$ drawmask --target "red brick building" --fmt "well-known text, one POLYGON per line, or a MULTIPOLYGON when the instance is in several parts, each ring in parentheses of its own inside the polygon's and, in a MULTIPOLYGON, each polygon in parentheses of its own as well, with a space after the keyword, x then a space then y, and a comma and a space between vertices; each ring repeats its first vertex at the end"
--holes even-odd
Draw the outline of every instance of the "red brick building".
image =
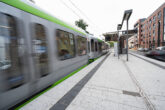
POLYGON ((153 49, 160 46, 165 46, 165 3, 164 3, 147 18, 145 19, 141 19, 136 22, 138 23, 135 23, 134 28, 138 28, 137 41, 135 40, 136 45, 134 45, 138 47, 149 48, 153 48, 153 49))
POLYGON ((134 28, 135 29, 137 30, 137 33, 134 37, 134 48, 138 48, 142 46, 142 42, 143 36, 142 37, 143 29, 144 21, 147 19, 144 18, 142 19, 140 19, 135 23, 134 28))

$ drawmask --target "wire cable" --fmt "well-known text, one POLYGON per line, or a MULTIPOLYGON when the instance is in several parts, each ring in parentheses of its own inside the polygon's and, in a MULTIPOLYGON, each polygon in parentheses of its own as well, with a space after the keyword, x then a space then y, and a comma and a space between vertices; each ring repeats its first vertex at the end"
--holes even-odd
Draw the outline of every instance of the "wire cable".
MULTIPOLYGON (((94 27, 92 28, 91 29, 97 32, 103 29, 99 27, 92 22, 92 20, 90 20, 88 16, 82 11, 80 11, 82 10, 78 8, 75 3, 74 3, 70 0, 68 0, 71 4, 73 6, 80 12, 82 16, 83 16, 92 24, 94 25, 90 27, 94 27)), ((60 2, 70 10, 80 19, 82 19, 82 17, 75 11, 62 0, 59 0, 60 2)))
POLYGON ((77 15, 77 18, 78 16, 81 20, 82 17, 81 17, 71 8, 62 0, 58 0, 63 4, 76 15, 77 15))
POLYGON ((97 31, 101 29, 101 28, 97 26, 93 23, 93 22, 81 9, 77 7, 75 3, 74 4, 71 0, 67 0, 81 13, 91 24, 95 25, 95 26, 96 27, 99 29, 97 31))

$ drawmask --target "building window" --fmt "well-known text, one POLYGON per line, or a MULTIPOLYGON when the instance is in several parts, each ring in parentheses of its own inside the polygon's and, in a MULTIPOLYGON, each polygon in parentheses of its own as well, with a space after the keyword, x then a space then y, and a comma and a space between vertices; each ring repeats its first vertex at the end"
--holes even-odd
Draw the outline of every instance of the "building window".
POLYGON ((78 50, 78 55, 80 56, 88 54, 87 53, 87 39, 83 37, 79 36, 77 36, 77 40, 78 50))
MULTIPOLYGON (((5 77, 5 80, 2 82, 0 82, 0 88, 2 83, 3 85, 5 82, 6 87, 3 89, 10 89, 18 86, 24 83, 23 68, 23 57, 24 53, 23 44, 23 38, 19 37, 18 30, 19 32, 17 25, 19 21, 14 17, 13 16, 1 13, 0 14, 0 71, 1 75, 0 77, 5 77)), ((1 88, 0 89, 1 91, 1 88)))
POLYGON ((151 31, 151 25, 149 28, 149 34, 151 31))
POLYGON ((161 33, 161 21, 158 21, 158 34, 157 45, 160 46, 160 45, 161 37, 160 39, 161 35, 160 37, 161 33))
POLYGON ((153 23, 153 29, 155 29, 155 23, 153 23))
POLYGON ((41 24, 35 23, 34 26, 34 34, 32 42, 33 44, 33 58, 35 65, 36 69, 36 73, 40 75, 39 76, 43 77, 44 76, 48 75, 49 71, 48 64, 48 54, 47 39, 46 39, 47 37, 45 27, 41 24))
POLYGON ((153 17, 153 22, 155 22, 156 18, 156 16, 153 17))
MULTIPOLYGON (((163 15, 164 19, 164 21, 163 19, 164 23, 164 41, 165 43, 165 8, 163 9, 163 13, 164 17, 163 15)), ((164 45, 165 45, 165 44, 164 44, 164 45)))
POLYGON ((152 24, 152 20, 150 18, 149 22, 150 26, 152 24))
POLYGON ((153 36, 155 36, 155 30, 153 30, 153 36))
POLYGON ((58 55, 60 60, 63 60, 75 57, 75 44, 74 40, 75 42, 74 37, 74 35, 70 33, 60 30, 57 30, 56 32, 56 36, 58 51, 58 55))
POLYGON ((158 19, 162 18, 161 17, 161 10, 158 14, 158 19))

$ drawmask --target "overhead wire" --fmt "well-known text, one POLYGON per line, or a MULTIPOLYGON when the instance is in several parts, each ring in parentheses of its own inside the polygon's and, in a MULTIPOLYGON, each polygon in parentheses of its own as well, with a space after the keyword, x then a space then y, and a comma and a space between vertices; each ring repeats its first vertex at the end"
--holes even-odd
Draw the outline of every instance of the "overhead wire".
POLYGON ((99 27, 94 23, 93 22, 81 9, 77 7, 77 5, 70 0, 67 0, 81 13, 91 24, 95 25, 99 30, 102 28, 99 27))
MULTIPOLYGON (((100 31, 101 28, 99 29, 99 27, 98 27, 92 22, 92 20, 90 20, 90 18, 80 9, 76 6, 76 4, 72 2, 71 0, 68 1, 72 4, 72 6, 74 6, 81 13, 82 16, 84 16, 92 24, 96 26, 93 26, 94 28, 92 28, 93 30, 97 31, 97 32, 100 31), (96 27, 98 28, 96 29, 96 27), (95 28, 95 29, 94 28, 95 28)), ((67 5, 63 0, 59 0, 63 5, 65 5, 69 10, 71 10, 79 19, 82 19, 82 17, 75 11, 72 8, 70 8, 70 6, 67 5)))
POLYGON ((58 0, 70 10, 78 17, 81 19, 82 18, 78 15, 80 14, 78 14, 71 8, 62 0, 58 0))
POLYGON ((80 13, 87 18, 85 19, 88 19, 88 21, 93 22, 87 17, 89 16, 85 16, 87 15, 82 11, 81 12, 81 8, 80 10, 71 0, 68 0, 80 13))

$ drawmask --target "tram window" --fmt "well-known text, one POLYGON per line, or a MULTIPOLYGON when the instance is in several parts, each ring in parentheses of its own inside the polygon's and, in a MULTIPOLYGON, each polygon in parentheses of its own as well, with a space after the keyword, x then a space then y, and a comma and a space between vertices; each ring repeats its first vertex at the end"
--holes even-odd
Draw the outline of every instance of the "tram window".
POLYGON ((69 42, 70 45, 69 52, 73 58, 75 55, 75 44, 74 35, 70 33, 69 34, 70 44, 69 42))
POLYGON ((94 40, 92 38, 91 43, 91 51, 94 52, 94 40))
POLYGON ((70 33, 60 30, 57 30, 56 32, 56 36, 58 51, 58 55, 61 60, 69 59, 75 57, 75 48, 74 35, 70 33))
POLYGON ((78 54, 79 56, 84 55, 88 54, 87 53, 87 39, 83 37, 79 36, 77 36, 77 40, 78 48, 78 54))
POLYGON ((103 41, 101 48, 101 50, 104 50, 104 43, 103 41))
POLYGON ((0 82, 0 84, 2 84, 6 82, 6 86, 5 89, 8 89, 18 87, 18 86, 23 84, 24 83, 23 68, 23 57, 22 50, 19 50, 23 48, 23 45, 19 42, 21 38, 19 37, 17 27, 18 20, 16 20, 16 18, 10 15, 0 13, 0 69, 1 77, 4 76, 5 78, 5 82, 0 82))
POLYGON ((95 51, 97 51, 97 42, 95 42, 95 51))
POLYGON ((102 50, 102 43, 100 42, 98 43, 99 47, 99 52, 103 51, 102 50))
POLYGON ((45 27, 41 24, 39 24, 35 23, 34 26, 34 34, 32 42, 33 46, 33 56, 34 60, 37 73, 40 74, 41 77, 45 76, 49 74, 49 68, 48 64, 49 66, 48 59, 48 52, 47 41, 46 36, 47 38, 45 27))
POLYGON ((103 50, 106 50, 106 44, 104 42, 103 46, 103 50))

